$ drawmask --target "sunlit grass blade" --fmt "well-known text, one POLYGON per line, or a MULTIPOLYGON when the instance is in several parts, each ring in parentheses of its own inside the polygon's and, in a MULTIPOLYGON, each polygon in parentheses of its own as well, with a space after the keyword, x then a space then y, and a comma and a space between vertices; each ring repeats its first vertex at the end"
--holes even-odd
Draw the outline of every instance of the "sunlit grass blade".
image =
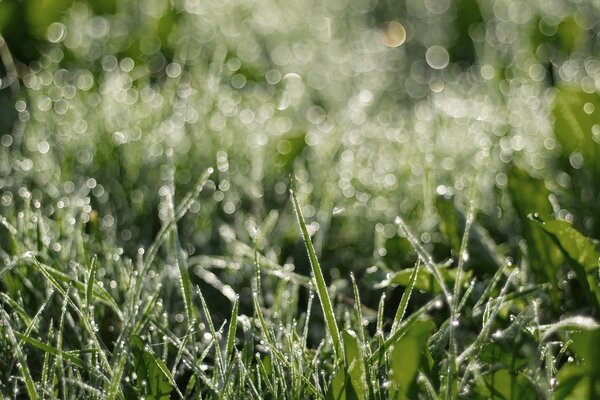
POLYGON ((234 303, 237 295, 234 289, 229 285, 224 283, 218 278, 216 274, 203 268, 198 268, 193 272, 200 278, 205 282, 210 285, 218 291, 232 303, 234 303))
POLYGON ((384 312, 386 296, 384 292, 380 298, 380 300, 378 304, 377 316, 376 329, 376 333, 382 337, 383 339, 383 334, 384 316, 384 312))
POLYGON ((437 265, 430 255, 412 233, 404 221, 399 216, 395 218, 395 222, 399 227, 401 232, 409 241, 414 249, 429 271, 435 278, 441 288, 449 307, 451 307, 452 301, 452 297, 441 274, 437 265))
POLYGON ((306 225, 295 191, 291 189, 291 195, 298 222, 309 257, 310 263, 315 281, 318 295, 323 311, 329 333, 332 339, 337 358, 343 360, 343 348, 341 342, 340 336, 331 301, 328 293, 327 286, 308 231, 306 225))
POLYGON ((415 284, 416 282, 421 263, 420 258, 415 265, 409 279, 409 282, 405 289, 395 315, 394 321, 391 330, 392 334, 396 329, 399 324, 400 324, 405 313, 415 284))
MULTIPOLYGON (((51 274, 44 265, 40 263, 34 258, 33 260, 38 269, 61 295, 62 295, 65 301, 78 316, 80 318, 80 322, 87 333, 99 355, 102 365, 112 378, 112 370, 106 354, 97 336, 97 330, 94 329, 92 323, 89 318, 87 318, 86 314, 81 311, 81 307, 74 303, 69 294, 70 286, 66 291, 51 274)), ((59 331, 59 338, 61 334, 59 331)))
POLYGON ((214 341, 216 366, 215 370, 214 381, 216 383, 218 378, 221 377, 225 370, 221 352, 221 348, 219 342, 219 336, 218 336, 214 326, 210 311, 209 311, 204 297, 199 287, 196 285, 196 291, 200 299, 203 312, 209 328, 210 333, 212 336, 214 341))
POLYGON ((114 372, 113 377, 111 381, 107 386, 106 390, 107 394, 107 400, 113 400, 116 398, 120 384, 122 375, 124 370, 127 359, 126 357, 126 353, 122 353, 118 359, 117 363, 114 367, 114 372))
POLYGON ((97 261, 97 257, 93 257, 91 265, 87 276, 86 293, 85 297, 86 303, 86 308, 87 312, 91 315, 91 313, 93 302, 94 288, 95 276, 98 263, 97 261))
POLYGON ((21 350, 20 346, 12 329, 10 319, 7 313, 2 309, 0 309, 0 313, 2 317, 3 324, 6 330, 7 337, 11 344, 18 360, 18 368, 24 380, 27 394, 31 400, 36 400, 39 398, 36 387, 27 364, 27 361, 21 350))
POLYGON ((174 253, 175 263, 180 275, 180 286, 187 318, 190 325, 194 323, 194 310, 192 302, 192 285, 187 263, 183 255, 183 251, 180 244, 173 202, 173 193, 168 191, 167 194, 167 206, 169 210, 169 216, 172 222, 171 227, 171 243, 174 253))
POLYGON ((26 311, 13 299, 5 293, 1 292, 0 293, 0 299, 4 302, 8 304, 17 314, 26 325, 30 325, 31 323, 31 319, 28 315, 26 311))
POLYGON ((377 360, 398 340, 402 337, 415 322, 423 315, 434 307, 436 303, 440 301, 438 298, 434 298, 421 307, 402 322, 399 325, 395 331, 383 342, 381 346, 377 348, 369 358, 369 364, 373 364, 377 360))
POLYGON ((138 334, 149 320, 158 300, 161 290, 161 285, 158 285, 153 295, 147 303, 138 321, 132 330, 132 334, 138 334))
MULTIPOLYGON (((51 353, 47 351, 44 351, 44 358, 41 375, 40 382, 40 386, 42 391, 45 395, 49 395, 51 392, 51 388, 48 387, 48 379, 50 375, 50 369, 51 353)), ((54 329, 52 324, 53 320, 52 318, 50 321, 50 327, 45 345, 51 347, 50 343, 51 343, 54 337, 54 329)))
POLYGON ((148 248, 144 262, 144 269, 142 273, 152 264, 160 247, 164 242, 172 229, 172 225, 181 219, 193 204, 193 202, 198 196, 205 186, 208 179, 213 172, 213 168, 208 168, 198 181, 193 191, 189 192, 180 203, 174 211, 174 218, 170 219, 162 225, 154 240, 148 248))
MULTIPOLYGON (((504 302, 508 290, 513 280, 517 275, 518 271, 514 270, 509 276, 505 284, 498 295, 498 300, 492 307, 487 318, 484 323, 477 337, 461 354, 457 356, 456 363, 460 365, 475 352, 477 352, 488 339, 494 322, 504 302)), ((467 365, 458 388, 459 392, 461 391, 476 361, 472 357, 467 365)))
MULTIPOLYGON (((253 300, 254 304, 255 312, 258 317, 260 327, 271 352, 275 355, 277 359, 287 370, 291 370, 289 363, 285 356, 279 349, 271 332, 268 328, 264 316, 260 307, 256 293, 253 293, 253 300)), ((300 375, 299 377, 307 387, 308 390, 311 394, 311 396, 318 396, 319 393, 313 384, 304 376, 300 375)))
POLYGON ((447 398, 456 397, 458 393, 458 386, 456 376, 458 367, 456 362, 457 354, 456 331, 459 321, 458 309, 460 305, 460 297, 464 265, 468 257, 467 248, 471 229, 474 219, 474 213, 473 202, 467 216, 464 232, 458 257, 457 273, 453 293, 453 303, 449 304, 451 311, 451 322, 449 328, 449 347, 447 372, 445 377, 446 395, 447 398))
MULTIPOLYGON (((73 278, 65 273, 41 262, 36 257, 25 257, 22 261, 30 263, 39 268, 41 268, 42 273, 47 277, 54 286, 60 286, 59 282, 67 283, 75 287, 79 291, 83 292, 87 291, 86 285, 82 282, 73 278)), ((114 299, 105 288, 101 287, 96 281, 93 286, 93 297, 98 299, 102 303, 110 307, 113 312, 118 316, 120 320, 124 320, 122 312, 119 306, 114 299)), ((60 288, 59 292, 64 296, 64 292, 60 288)))
POLYGON ((228 363, 232 358, 235 342, 236 331, 237 325, 238 311, 239 297, 236 297, 232 309, 229 327, 228 334, 227 344, 225 356, 228 363))
POLYGON ((50 354, 56 356, 60 355, 63 359, 81 368, 84 368, 84 364, 82 360, 78 358, 67 352, 62 351, 55 348, 45 343, 31 337, 23 334, 16 331, 13 331, 16 338, 23 342, 28 344, 41 350, 45 353, 50 354))

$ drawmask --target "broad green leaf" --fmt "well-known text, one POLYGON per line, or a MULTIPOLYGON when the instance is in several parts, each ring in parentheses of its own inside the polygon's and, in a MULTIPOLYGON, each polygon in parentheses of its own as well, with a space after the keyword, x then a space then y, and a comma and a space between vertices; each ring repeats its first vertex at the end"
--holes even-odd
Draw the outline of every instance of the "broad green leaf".
POLYGON ((583 330, 573 333, 569 338, 573 341, 569 347, 577 359, 577 364, 573 363, 567 364, 561 368, 557 376, 559 384, 555 396, 556 400, 595 399, 600 398, 600 365, 598 361, 600 357, 600 327, 595 329, 583 330))
POLYGON ((350 379, 351 384, 358 399, 364 399, 367 397, 366 374, 365 370, 364 357, 358 338, 355 332, 350 330, 344 330, 342 334, 344 345, 346 360, 346 366, 350 379))
POLYGON ((575 333, 571 336, 572 342, 570 347, 578 357, 584 368, 584 371, 594 376, 596 379, 600 379, 600 363, 598 362, 600 359, 600 327, 592 330, 582 330, 575 333))
POLYGON ((575 365, 569 364, 562 367, 557 376, 559 384, 554 394, 554 400, 570 400, 593 399, 600 395, 600 389, 599 384, 600 380, 596 380, 591 376, 585 373, 585 368, 575 365), (594 392, 596 393, 596 397, 594 397, 594 392))
POLYGON ((144 392, 146 400, 166 400, 170 399, 170 395, 176 385, 171 374, 162 360, 154 354, 150 348, 146 346, 143 339, 137 335, 131 335, 130 340, 130 344, 133 355, 134 365, 136 371, 138 382, 138 387, 143 394, 144 392))
POLYGON ((351 383, 351 376, 345 368, 340 368, 336 373, 327 391, 325 398, 327 400, 357 400, 358 398, 353 386, 351 383))
MULTIPOLYGON (((509 369, 504 368, 495 371, 488 374, 484 375, 483 379, 489 393, 484 395, 489 398, 512 400, 534 400, 539 398, 534 386, 527 376, 522 373, 511 372, 509 369)), ((482 395, 485 393, 480 393, 478 394, 482 395)))
MULTIPOLYGON (((554 243, 540 228, 537 224, 528 217, 531 214, 536 214, 545 219, 552 218, 553 210, 549 200, 550 193, 543 181, 532 177, 524 170, 513 166, 508 175, 508 191, 521 222, 523 236, 527 244, 528 260, 535 278, 539 282, 550 282, 555 288, 558 282, 556 274, 563 261, 560 251, 554 243)), ((557 292, 553 290, 553 302, 558 303, 557 292)))
POLYGON ((540 227, 555 241, 575 272, 578 281, 587 298, 597 311, 600 311, 600 289, 598 286, 598 278, 599 256, 594 243, 571 226, 568 222, 560 220, 554 220, 545 222, 536 220, 540 227))
POLYGON ((410 328, 403 337, 394 344, 390 355, 391 369, 390 379, 394 388, 398 391, 398 399, 404 399, 416 398, 416 381, 419 369, 422 362, 423 356, 427 341, 431 334, 435 329, 435 325, 431 319, 427 318, 425 319, 417 320, 410 328))

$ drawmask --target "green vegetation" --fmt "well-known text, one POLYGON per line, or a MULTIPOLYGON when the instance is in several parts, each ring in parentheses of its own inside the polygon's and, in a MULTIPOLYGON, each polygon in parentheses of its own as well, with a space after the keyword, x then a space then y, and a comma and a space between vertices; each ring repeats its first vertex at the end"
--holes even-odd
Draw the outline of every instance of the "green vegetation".
POLYGON ((441 0, 345 0, 311 1, 211 0, 85 1, 59 0, 0 1, 0 392, 5 398, 168 399, 306 398, 329 399, 600 399, 600 324, 600 10, 593 1, 441 0))

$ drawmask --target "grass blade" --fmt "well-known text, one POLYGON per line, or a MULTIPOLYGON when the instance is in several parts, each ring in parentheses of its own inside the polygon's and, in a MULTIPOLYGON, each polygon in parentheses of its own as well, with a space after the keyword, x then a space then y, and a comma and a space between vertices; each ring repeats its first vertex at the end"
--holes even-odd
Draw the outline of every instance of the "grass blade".
POLYGON ((35 386, 33 379, 30 372, 25 358, 18 343, 13 330, 12 330, 8 314, 2 309, 0 309, 2 315, 2 319, 6 328, 7 335, 9 340, 14 348, 18 362, 18 367, 25 382, 26 391, 28 395, 31 400, 36 400, 39 398, 35 386))
POLYGON ((94 287, 95 275, 97 267, 97 257, 93 257, 89 273, 87 278, 86 293, 86 309, 90 315, 91 313, 93 302, 93 291, 94 287))
POLYGON ((343 360, 343 348, 341 342, 339 330, 336 322, 331 300, 329 296, 323 274, 319 263, 309 234, 306 225, 301 209, 299 205, 295 191, 291 189, 291 195, 298 222, 309 257, 310 263, 316 284, 317 292, 323 311, 328 331, 332 339, 338 361, 343 360))
POLYGON ((403 294, 395 316, 391 331, 393 333, 401 322, 404 315, 414 287, 416 282, 421 263, 420 258, 416 264, 413 270, 409 279, 409 282, 405 289, 403 294))
POLYGON ((440 299, 436 297, 427 303, 400 324, 396 330, 390 336, 369 358, 369 364, 371 365, 393 345, 397 341, 398 341, 419 318, 428 311, 435 306, 435 305, 440 299))
POLYGON ((235 338, 237 325, 238 309, 239 297, 236 297, 233 306, 228 333, 228 337, 226 351, 226 361, 232 360, 231 359, 233 352, 235 342, 235 338))
POLYGON ((178 205, 174 212, 174 218, 165 223, 160 229, 154 240, 148 249, 146 257, 144 261, 144 266, 143 273, 152 263, 160 247, 166 239, 173 224, 180 220, 182 218, 192 205, 194 200, 200 193, 206 184, 210 176, 213 172, 213 168, 208 168, 198 181, 193 191, 189 192, 178 205))

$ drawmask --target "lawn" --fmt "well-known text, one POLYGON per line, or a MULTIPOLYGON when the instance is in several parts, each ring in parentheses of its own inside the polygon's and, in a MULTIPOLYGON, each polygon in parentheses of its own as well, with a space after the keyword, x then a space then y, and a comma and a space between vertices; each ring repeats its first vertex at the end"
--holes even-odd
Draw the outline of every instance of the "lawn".
POLYGON ((600 399, 600 250, 600 7, 593 0, 323 0, 192 0, 4 0, 0 6, 0 393, 7 399, 371 399, 600 399))

